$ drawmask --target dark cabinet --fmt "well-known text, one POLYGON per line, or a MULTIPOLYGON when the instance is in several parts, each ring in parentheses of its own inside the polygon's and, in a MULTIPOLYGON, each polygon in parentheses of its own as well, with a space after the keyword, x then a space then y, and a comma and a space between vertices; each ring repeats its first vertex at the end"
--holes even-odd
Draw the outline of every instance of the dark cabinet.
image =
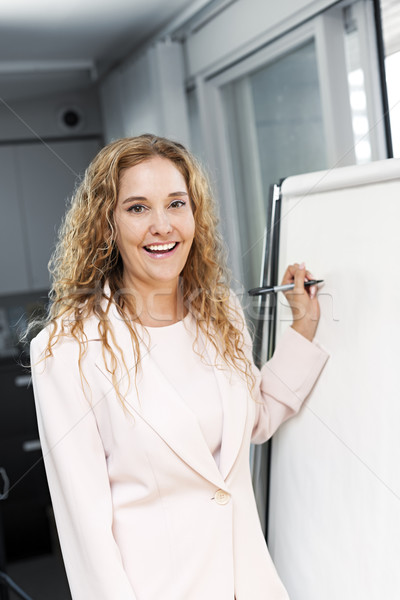
MULTIPOLYGON (((1 364, 0 369, 1 394, 0 399, 0 465, 9 480, 9 490, 6 498, 0 499, 0 516, 3 532, 3 548, 6 562, 12 561, 51 552, 51 529, 49 515, 50 499, 38 435, 32 388, 29 374, 17 364, 1 364)), ((0 481, 0 492, 3 485, 0 481)))

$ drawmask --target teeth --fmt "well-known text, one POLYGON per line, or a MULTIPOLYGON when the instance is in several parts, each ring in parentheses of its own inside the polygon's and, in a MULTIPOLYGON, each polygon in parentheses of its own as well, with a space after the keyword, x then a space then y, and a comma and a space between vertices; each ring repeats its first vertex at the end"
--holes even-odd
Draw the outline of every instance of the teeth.
POLYGON ((170 250, 175 247, 176 243, 176 242, 167 244, 151 245, 145 247, 151 251, 163 251, 170 250))

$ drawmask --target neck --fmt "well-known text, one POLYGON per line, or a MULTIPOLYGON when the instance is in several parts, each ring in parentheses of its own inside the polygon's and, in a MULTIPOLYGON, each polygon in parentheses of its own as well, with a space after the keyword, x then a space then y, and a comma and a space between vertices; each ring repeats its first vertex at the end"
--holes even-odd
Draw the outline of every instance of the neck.
POLYGON ((157 287, 149 287, 127 280, 123 283, 127 294, 131 294, 135 300, 136 304, 137 319, 143 326, 161 327, 173 324, 183 319, 186 313, 183 304, 183 300, 181 292, 181 288, 178 281, 166 283, 157 287))

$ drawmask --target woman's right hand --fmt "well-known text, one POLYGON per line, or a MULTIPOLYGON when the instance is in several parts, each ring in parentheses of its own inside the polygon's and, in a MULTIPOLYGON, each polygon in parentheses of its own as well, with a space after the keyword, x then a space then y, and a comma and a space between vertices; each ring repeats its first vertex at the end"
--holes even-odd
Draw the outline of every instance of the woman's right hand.
POLYGON ((314 279, 313 275, 306 269, 304 263, 295 263, 288 266, 282 280, 281 285, 294 283, 294 289, 284 292, 286 298, 291 308, 293 319, 292 328, 311 341, 314 337, 318 324, 320 316, 320 308, 317 296, 317 286, 304 287, 305 281, 314 279))

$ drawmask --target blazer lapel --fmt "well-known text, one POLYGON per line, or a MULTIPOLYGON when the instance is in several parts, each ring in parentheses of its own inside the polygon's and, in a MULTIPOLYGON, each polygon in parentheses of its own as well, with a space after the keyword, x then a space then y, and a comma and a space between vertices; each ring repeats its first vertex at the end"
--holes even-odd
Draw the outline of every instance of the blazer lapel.
POLYGON ((193 469, 220 487, 223 483, 220 471, 207 445, 195 414, 190 410, 173 385, 159 369, 152 362, 149 354, 143 360, 143 380, 139 384, 140 394, 143 390, 143 402, 140 402, 140 414, 157 434, 161 436, 171 449, 193 469))
POLYGON ((243 440, 247 415, 247 385, 237 372, 227 368, 220 358, 217 355, 210 342, 206 342, 206 350, 208 357, 212 364, 219 364, 221 368, 216 368, 215 373, 222 403, 223 411, 223 428, 219 469, 224 480, 227 478, 235 462, 240 450, 243 440))
MULTIPOLYGON (((126 364, 130 377, 130 385, 127 391, 124 383, 127 379, 124 367, 121 363, 116 371, 117 380, 122 382, 121 386, 127 407, 148 424, 182 460, 204 477, 219 487, 223 486, 224 482, 217 465, 207 445, 195 415, 188 407, 169 381, 151 358, 151 348, 147 347, 145 343, 140 344, 141 358, 135 387, 135 359, 129 331, 119 314, 115 306, 111 306, 109 317, 113 327, 116 342, 123 351, 126 364)), ((111 381, 111 376, 105 367, 104 362, 100 353, 95 361, 96 365, 101 372, 111 381)))
MULTIPOLYGON (((212 343, 201 333, 199 335, 199 349, 204 352, 208 363, 217 366, 214 370, 219 390, 223 411, 223 427, 219 466, 219 470, 223 479, 226 480, 239 454, 243 439, 246 426, 248 394, 247 384, 239 374, 234 370, 228 368, 216 351, 212 343)), ((195 336, 196 330, 195 321, 191 321, 192 332, 195 336)))

